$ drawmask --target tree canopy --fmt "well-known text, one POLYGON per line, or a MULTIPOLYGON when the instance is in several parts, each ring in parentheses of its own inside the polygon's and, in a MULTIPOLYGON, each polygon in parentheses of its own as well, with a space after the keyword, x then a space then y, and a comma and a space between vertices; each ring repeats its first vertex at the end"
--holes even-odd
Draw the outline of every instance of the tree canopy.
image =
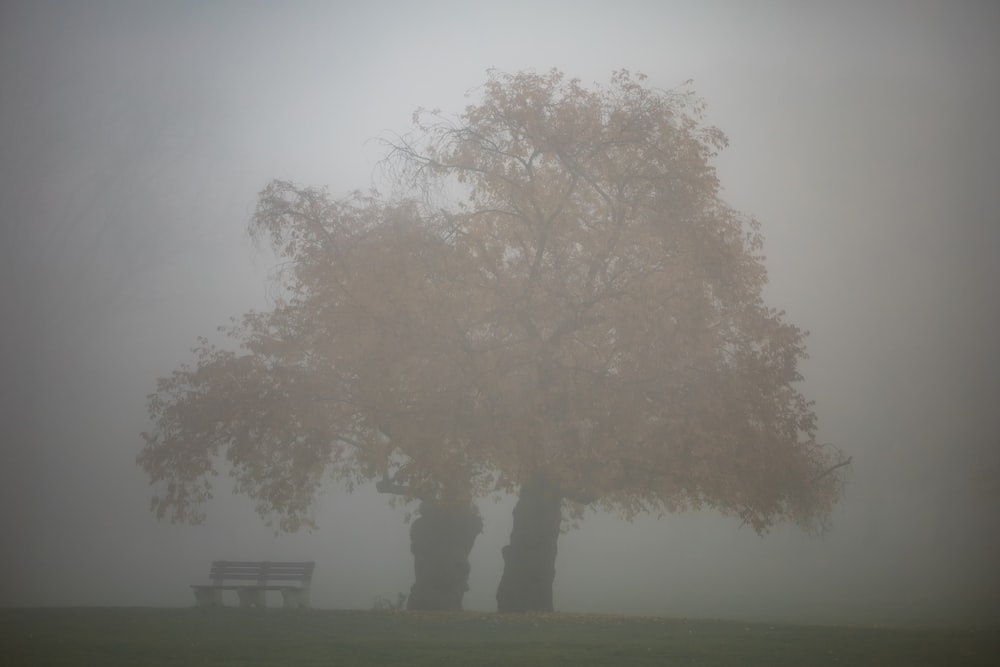
POLYGON ((367 480, 444 504, 466 504, 489 491, 510 491, 541 478, 564 497, 595 502, 624 516, 707 506, 738 517, 761 533, 780 519, 817 527, 840 494, 844 456, 816 441, 816 414, 799 389, 805 334, 762 300, 766 275, 759 223, 724 203, 711 159, 727 142, 722 132, 703 123, 703 104, 686 88, 661 92, 625 70, 614 74, 609 85, 588 88, 554 70, 545 74, 491 72, 476 101, 455 119, 424 111, 415 115, 415 132, 389 141, 387 163, 402 197, 355 194, 337 201, 325 190, 275 180, 262 191, 249 229, 283 259, 273 310, 249 313, 226 329, 238 349, 200 341, 194 362, 161 379, 148 404, 153 424, 137 461, 161 490, 152 503, 159 517, 198 521, 219 468, 230 468, 238 488, 289 531, 309 522, 309 506, 327 476, 351 486, 367 480))

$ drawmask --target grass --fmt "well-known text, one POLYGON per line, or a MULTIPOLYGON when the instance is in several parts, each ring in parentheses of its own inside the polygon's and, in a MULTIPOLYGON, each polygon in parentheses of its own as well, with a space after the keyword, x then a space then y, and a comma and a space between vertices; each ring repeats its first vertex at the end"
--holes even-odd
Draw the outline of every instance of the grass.
POLYGON ((867 665, 890 666, 1000 665, 1000 628, 916 629, 799 626, 600 615, 562 614, 409 613, 364 611, 292 610, 81 608, 77 609, 0 609, 0 667, 37 665, 222 666, 248 665, 259 666, 377 665, 410 666, 573 665, 697 666, 867 665))

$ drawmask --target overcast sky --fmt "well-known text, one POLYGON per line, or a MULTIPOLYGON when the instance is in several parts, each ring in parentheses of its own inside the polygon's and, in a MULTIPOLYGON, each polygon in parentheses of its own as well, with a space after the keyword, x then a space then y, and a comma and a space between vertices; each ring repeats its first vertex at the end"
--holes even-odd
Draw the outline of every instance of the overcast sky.
MULTIPOLYGON (((333 487, 316 504, 316 533, 275 537, 222 477, 205 526, 161 525, 148 510, 151 488, 134 462, 147 421, 144 401, 158 378, 189 358, 195 338, 251 308, 267 307, 268 256, 253 249, 244 231, 258 191, 272 177, 331 187, 333 193, 368 187, 378 175, 379 135, 406 131, 417 106, 459 113, 492 67, 507 71, 559 69, 590 84, 623 67, 647 74, 653 86, 670 88, 690 79, 732 144, 717 160, 726 199, 763 222, 770 277, 767 299, 810 333, 804 392, 816 401, 820 436, 855 456, 847 491, 821 541, 784 526, 762 539, 734 521, 701 512, 627 523, 593 512, 560 540, 555 593, 558 610, 824 622, 961 622, 1000 615, 1000 189, 998 110, 1000 102, 1000 4, 993 2, 523 2, 54 2, 4 3, 0 13, 0 372, 0 526, 0 605, 189 605, 189 584, 203 582, 212 558, 311 558, 318 562, 313 601, 323 608, 369 608, 375 594, 394 599, 413 582, 405 515, 368 487, 350 496, 333 487)), ((467 609, 492 610, 510 527, 511 498, 481 501, 486 530, 474 546, 467 609)))

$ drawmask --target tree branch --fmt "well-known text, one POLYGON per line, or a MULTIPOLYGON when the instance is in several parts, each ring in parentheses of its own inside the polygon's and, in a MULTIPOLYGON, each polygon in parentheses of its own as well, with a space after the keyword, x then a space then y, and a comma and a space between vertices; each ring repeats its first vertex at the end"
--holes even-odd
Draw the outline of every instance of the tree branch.
POLYGON ((841 461, 827 468, 817 475, 813 477, 811 481, 815 482, 831 474, 838 469, 849 465, 852 461, 852 457, 849 456, 846 460, 841 461))
POLYGON ((426 499, 424 495, 412 487, 401 485, 394 482, 387 478, 384 478, 376 483, 376 490, 380 493, 399 495, 410 498, 423 501, 426 499))

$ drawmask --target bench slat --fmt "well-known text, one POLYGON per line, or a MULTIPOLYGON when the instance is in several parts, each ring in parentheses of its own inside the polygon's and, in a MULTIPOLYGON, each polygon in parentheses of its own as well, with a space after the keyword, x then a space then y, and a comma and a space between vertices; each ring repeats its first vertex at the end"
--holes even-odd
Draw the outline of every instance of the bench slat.
POLYGON ((247 577, 262 578, 285 577, 308 578, 312 576, 312 571, 278 571, 242 570, 212 570, 210 576, 235 577, 247 577))
POLYGON ((254 567, 259 567, 263 564, 267 564, 272 566, 299 567, 314 567, 315 561, 242 561, 216 560, 211 564, 239 566, 254 567))
POLYGON ((219 579, 239 581, 303 581, 309 578, 301 575, 269 575, 263 576, 252 573, 246 574, 228 574, 224 576, 215 576, 210 578, 215 579, 219 579))
POLYGON ((252 580, 289 580, 304 581, 310 579, 315 566, 315 562, 261 562, 239 561, 214 561, 210 570, 210 578, 214 580, 225 579, 252 580))
POLYGON ((246 589, 265 590, 276 590, 299 589, 300 587, 293 586, 273 585, 274 586, 266 585, 216 585, 212 584, 200 585, 191 585, 192 588, 210 590, 242 590, 246 589))

